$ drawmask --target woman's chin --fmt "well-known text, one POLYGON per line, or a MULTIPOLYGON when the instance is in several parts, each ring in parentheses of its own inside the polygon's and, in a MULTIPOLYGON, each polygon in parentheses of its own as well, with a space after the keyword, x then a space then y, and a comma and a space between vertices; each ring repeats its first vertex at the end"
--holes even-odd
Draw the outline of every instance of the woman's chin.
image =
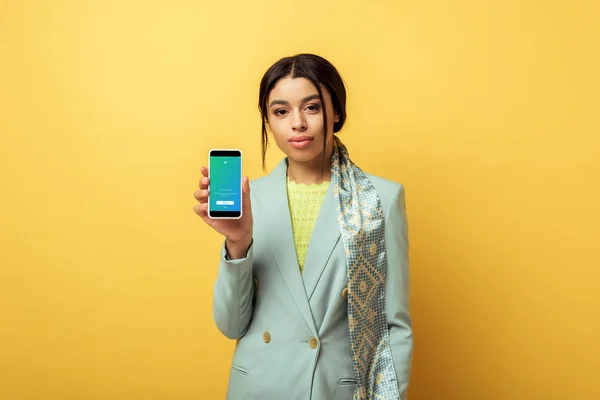
POLYGON ((290 149, 286 154, 289 159, 300 163, 304 163, 312 161, 321 156, 321 152, 310 151, 306 151, 294 149, 290 149))

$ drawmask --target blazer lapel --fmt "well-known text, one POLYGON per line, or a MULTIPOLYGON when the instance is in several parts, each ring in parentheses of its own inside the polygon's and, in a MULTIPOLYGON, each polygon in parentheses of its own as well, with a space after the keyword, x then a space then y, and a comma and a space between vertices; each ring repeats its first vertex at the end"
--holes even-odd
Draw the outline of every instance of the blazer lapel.
POLYGON ((305 261, 303 272, 303 281, 309 301, 312 296, 332 252, 339 240, 341 235, 333 192, 332 185, 330 184, 325 196, 310 239, 305 261))
POLYGON ((269 223, 272 228, 269 247, 271 250, 276 264, 299 310, 314 336, 316 336, 317 332, 300 271, 295 248, 287 194, 287 160, 285 159, 270 173, 272 192, 268 195, 269 203, 266 209, 269 219, 269 223))

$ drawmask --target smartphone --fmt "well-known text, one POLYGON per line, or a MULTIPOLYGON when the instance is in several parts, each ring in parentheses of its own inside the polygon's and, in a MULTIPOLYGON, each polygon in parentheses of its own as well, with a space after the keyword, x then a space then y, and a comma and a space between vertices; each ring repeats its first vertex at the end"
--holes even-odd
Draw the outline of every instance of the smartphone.
POLYGON ((213 219, 239 219, 242 215, 242 154, 240 149, 213 149, 209 151, 209 179, 208 216, 213 219))

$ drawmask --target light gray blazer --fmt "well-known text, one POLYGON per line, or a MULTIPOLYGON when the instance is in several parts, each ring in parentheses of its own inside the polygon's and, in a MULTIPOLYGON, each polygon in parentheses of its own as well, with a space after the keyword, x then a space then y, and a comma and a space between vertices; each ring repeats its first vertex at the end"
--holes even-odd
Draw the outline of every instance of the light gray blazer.
MULTIPOLYGON (((350 351, 346 293, 347 279, 345 250, 342 242, 331 185, 326 194, 309 243, 303 274, 299 272, 287 199, 286 178, 287 161, 285 158, 270 175, 251 181, 251 200, 254 223, 252 245, 245 259, 228 260, 223 245, 217 280, 214 287, 213 316, 217 327, 227 338, 238 339, 233 358, 227 393, 227 400, 351 400, 356 385, 350 351)), ((404 190, 402 185, 372 175, 368 175, 379 195, 385 215, 385 234, 387 257, 387 316, 393 357, 401 398, 405 400, 411 367, 413 343, 411 320, 409 313, 409 271, 407 225, 404 190)))

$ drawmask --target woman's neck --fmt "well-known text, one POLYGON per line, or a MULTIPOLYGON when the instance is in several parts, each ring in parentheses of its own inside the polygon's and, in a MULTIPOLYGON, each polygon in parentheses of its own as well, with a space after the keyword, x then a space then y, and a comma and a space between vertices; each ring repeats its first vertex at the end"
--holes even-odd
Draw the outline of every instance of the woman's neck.
POLYGON ((312 160, 305 162, 299 162, 288 158, 288 164, 287 175, 290 180, 296 183, 309 185, 312 184, 319 184, 325 181, 330 181, 331 177, 331 163, 328 157, 326 158, 326 162, 321 172, 321 157, 319 156, 312 160))

